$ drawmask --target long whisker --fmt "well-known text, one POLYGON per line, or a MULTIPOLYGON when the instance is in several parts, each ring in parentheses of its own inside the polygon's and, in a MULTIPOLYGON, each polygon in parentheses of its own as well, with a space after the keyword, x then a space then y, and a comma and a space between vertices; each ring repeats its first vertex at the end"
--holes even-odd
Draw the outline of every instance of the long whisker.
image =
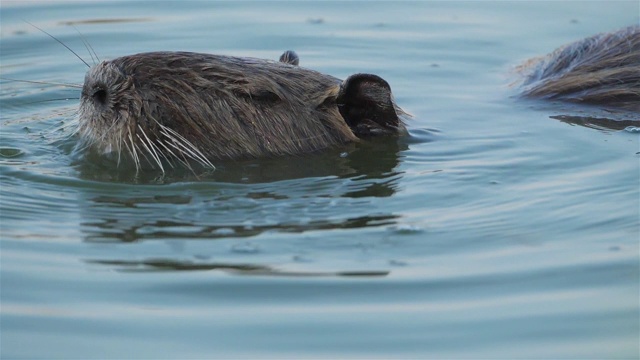
POLYGON ((48 102, 59 101, 78 100, 80 99, 78 98, 59 98, 55 99, 49 99, 37 101, 20 103, 15 105, 21 105, 19 106, 27 105, 44 103, 48 102))
POLYGON ((133 152, 132 152, 128 142, 126 140, 122 142, 124 143, 124 145, 126 148, 128 152, 134 160, 134 164, 135 163, 135 159, 133 155, 133 152))
POLYGON ((121 127, 120 130, 118 138, 118 148, 117 150, 118 154, 117 165, 119 167, 121 161, 122 145, 123 140, 122 142, 123 135, 122 137, 123 127, 121 127))
POLYGON ((157 140, 154 142, 149 140, 149 139, 143 131, 143 133, 147 139, 151 148, 154 149, 154 153, 156 153, 158 157, 161 157, 167 161, 169 165, 173 168, 174 167, 173 163, 169 157, 162 151, 158 145, 162 145, 163 148, 164 146, 161 141, 162 140, 157 140))
POLYGON ((83 152, 92 146, 93 142, 89 139, 84 138, 81 142, 77 144, 76 149, 76 151, 81 152, 83 152))
MULTIPOLYGON (((185 152, 183 148, 184 146, 180 147, 175 144, 180 144, 180 141, 172 136, 165 133, 161 133, 171 141, 165 141, 164 147, 168 149, 167 145, 177 151, 175 153, 169 149, 173 156, 179 160, 185 165, 188 167, 190 167, 187 160, 185 156, 185 152)), ((188 154, 190 158, 194 158, 192 156, 187 153, 188 154)))
POLYGON ((79 133, 80 129, 80 127, 75 125, 77 125, 77 123, 75 124, 71 123, 73 124, 69 124, 69 126, 73 126, 74 128, 72 132, 67 136, 69 138, 73 136, 74 136, 79 133))
MULTIPOLYGON (((153 164, 152 163, 149 158, 146 154, 138 145, 139 144, 134 144, 134 145, 136 148, 145 159, 146 163, 151 164, 153 164)), ((136 135, 137 137, 137 134, 136 135)))
MULTIPOLYGON (((165 144, 165 142, 161 139, 159 139, 155 142, 167 151, 166 152, 189 169, 193 171, 193 169, 184 156, 184 152, 178 151, 178 154, 174 153, 167 145, 167 144, 173 147, 178 150, 176 147, 169 143, 165 144)), ((168 162, 173 169, 175 167, 173 163, 169 157, 162 151, 156 146, 159 153, 163 155, 163 156, 168 162)), ((156 124, 162 128, 164 126, 155 119, 153 119, 156 124)), ((168 138, 176 143, 178 141, 171 137, 168 138)), ((166 135, 161 132, 161 134, 166 135)))
POLYGON ((0 80, 4 80, 17 82, 30 83, 37 84, 50 85, 59 86, 82 89, 83 87, 82 85, 76 84, 63 83, 59 83, 40 81, 24 80, 14 79, 10 78, 0 77, 0 80))
POLYGON ((171 147, 174 148, 177 152, 176 158, 182 163, 189 169, 193 172, 193 169, 187 158, 188 157, 184 155, 188 155, 189 158, 194 159, 191 155, 187 153, 179 147, 174 144, 175 143, 178 143, 175 139, 171 138, 174 143, 166 143, 171 147))
POLYGON ((202 164, 215 168, 208 160, 202 158, 194 154, 192 147, 193 145, 187 142, 186 144, 180 139, 176 138, 170 134, 164 132, 160 132, 165 136, 172 141, 167 144, 177 150, 179 154, 181 154, 186 161, 185 155, 194 160, 202 164))
MULTIPOLYGON (((96 142, 104 142, 104 139, 109 135, 111 135, 112 129, 117 125, 118 121, 116 120, 117 121, 113 121, 112 123, 103 133, 97 140, 96 142)), ((111 147, 111 142, 109 142, 109 147, 111 147)), ((93 135, 94 138, 97 136, 93 135)))
POLYGON ((61 41, 49 33, 37 26, 25 20, 24 20, 26 23, 32 26, 41 31, 62 45, 66 48, 72 53, 89 68, 91 68, 91 66, 74 51, 68 46, 61 41))
POLYGON ((43 136, 54 141, 65 140, 70 138, 74 135, 78 128, 77 123, 75 120, 77 113, 66 119, 64 119, 55 124, 53 124, 49 127, 43 130, 43 136), (71 129, 71 131, 67 130, 71 129))
MULTIPOLYGON (((158 140, 157 143, 164 148, 165 151, 174 158, 181 162, 185 166, 189 167, 188 163, 179 158, 162 140, 158 140)), ((167 160, 173 169, 174 166, 173 163, 169 157, 165 155, 164 156, 167 160)))
POLYGON ((100 60, 97 54, 94 49, 81 32, 73 25, 71 25, 76 31, 80 36, 85 46, 85 47, 89 53, 94 64, 101 61, 100 60))
POLYGON ((140 139, 142 144, 147 150, 156 162, 162 171, 163 172, 164 172, 164 168, 160 159, 158 155, 155 150, 155 148, 153 144, 144 131, 140 125, 138 123, 138 128, 144 137, 144 139, 141 138, 140 135, 136 134, 136 136, 140 139), (145 142, 146 139, 146 144, 145 142), (148 144, 149 146, 146 145, 148 144))
MULTIPOLYGON (((184 156, 182 158, 180 157, 169 148, 165 142, 166 141, 158 140, 158 144, 162 146, 171 156, 187 167, 191 168, 190 167, 190 166, 186 160, 183 160, 184 156)), ((169 145, 173 147, 170 143, 169 145)), ((166 159, 169 160, 169 158, 166 159)))
POLYGON ((89 148, 89 144, 86 143, 86 142, 77 143, 73 150, 76 153, 83 153, 89 148))
POLYGON ((184 150, 188 152, 192 158, 215 169, 215 167, 204 155, 198 148, 179 134, 172 129, 165 126, 159 124, 161 128, 161 132, 166 136, 181 141, 177 141, 176 144, 184 148, 184 150))
POLYGON ((133 139, 131 132, 129 132, 128 136, 130 144, 131 144, 131 148, 130 149, 126 142, 125 144, 129 150, 134 160, 134 162, 136 166, 136 171, 138 171, 140 167, 140 162, 133 139))

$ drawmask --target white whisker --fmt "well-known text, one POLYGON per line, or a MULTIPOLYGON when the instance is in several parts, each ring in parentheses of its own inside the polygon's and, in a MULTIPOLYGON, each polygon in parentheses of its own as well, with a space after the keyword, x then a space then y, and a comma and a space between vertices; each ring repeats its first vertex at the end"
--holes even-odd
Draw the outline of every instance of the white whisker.
POLYGON ((122 137, 123 139, 122 133, 123 129, 121 126, 118 138, 117 149, 118 154, 117 163, 117 167, 119 167, 121 161, 122 145, 122 137))
POLYGON ((186 156, 185 155, 194 160, 198 161, 198 159, 193 157, 189 152, 184 150, 184 145, 182 145, 180 140, 175 138, 169 134, 161 132, 169 141, 165 140, 165 144, 176 150, 176 153, 170 150, 173 156, 179 160, 188 167, 191 168, 186 156))
POLYGON ((131 148, 130 149, 126 142, 125 143, 129 149, 130 153, 133 158, 134 162, 136 166, 136 171, 138 171, 140 167, 140 161, 138 155, 136 151, 135 146, 131 132, 129 132, 128 136, 130 144, 131 144, 131 148))
POLYGON ((186 139, 181 135, 174 131, 174 130, 160 124, 161 129, 161 133, 168 137, 169 139, 173 139, 176 143, 178 145, 182 146, 184 150, 188 152, 190 156, 195 160, 210 167, 215 169, 215 167, 198 148, 186 139), (181 141, 175 141, 179 139, 181 141))
POLYGON ((155 150, 155 148, 153 144, 144 131, 140 125, 138 123, 138 128, 144 137, 144 139, 141 138, 140 135, 136 134, 136 135, 140 140, 142 144, 153 158, 156 162, 160 168, 162 172, 165 172, 164 168, 160 159, 158 155, 155 150), (146 142, 145 144, 145 140, 146 138, 146 142))
MULTIPOLYGON (((174 153, 164 142, 159 140, 158 143, 159 144, 174 158, 176 159, 185 166, 190 168, 190 166, 187 161, 184 160, 174 153)), ((167 145, 169 145, 175 148, 173 145, 169 144, 167 145)), ((182 155, 182 152, 178 153, 182 155)), ((167 160, 169 160, 168 157, 167 160)))
POLYGON ((171 135, 163 134, 168 137, 171 142, 167 142, 168 145, 175 149, 182 158, 186 164, 186 157, 187 157, 196 161, 202 164, 201 160, 193 155, 188 147, 187 147, 178 139, 176 139, 170 136, 171 135))
POLYGON ((34 27, 50 37, 62 45, 66 48, 81 61, 89 68, 91 68, 91 66, 81 57, 67 45, 63 42, 54 36, 37 26, 25 20, 26 23, 34 27))
POLYGON ((89 53, 93 63, 95 64, 100 61, 100 60, 97 54, 91 45, 81 32, 74 26, 72 24, 72 26, 80 36, 85 46, 85 47, 89 53))
POLYGON ((139 144, 135 144, 136 149, 139 151, 139 152, 144 158, 146 162, 147 163, 151 165, 153 164, 142 149, 137 145, 139 144))
MULTIPOLYGON (((159 145, 166 150, 169 154, 171 156, 175 158, 176 158, 176 155, 164 144, 162 140, 159 139, 157 142, 158 146, 159 145)), ((159 153, 164 157, 172 168, 174 168, 175 167, 170 157, 166 154, 158 149, 159 153)))

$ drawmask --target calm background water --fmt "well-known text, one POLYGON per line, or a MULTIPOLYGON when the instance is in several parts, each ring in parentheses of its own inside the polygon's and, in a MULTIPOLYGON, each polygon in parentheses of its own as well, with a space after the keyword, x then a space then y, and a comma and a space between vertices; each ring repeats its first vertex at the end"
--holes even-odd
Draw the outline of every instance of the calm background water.
POLYGON ((516 99, 510 70, 526 58, 547 53, 566 42, 639 22, 638 1, 476 2, 114 2, 1 2, 0 77, 56 83, 82 83, 86 67, 58 43, 22 20, 47 30, 90 61, 76 26, 102 59, 151 50, 186 50, 277 59, 284 49, 296 49, 302 65, 343 78, 358 71, 379 74, 392 85, 397 102, 415 116, 409 123, 411 136, 397 140, 384 140, 293 158, 217 164, 218 170, 197 178, 187 172, 140 173, 73 152, 74 141, 56 129, 73 119, 80 92, 60 86, 1 80, 0 197, 1 220, 0 263, 0 354, 2 358, 312 358, 639 358, 639 313, 640 153, 638 128, 583 123, 577 118, 554 119, 559 115, 590 116, 601 110, 516 99))

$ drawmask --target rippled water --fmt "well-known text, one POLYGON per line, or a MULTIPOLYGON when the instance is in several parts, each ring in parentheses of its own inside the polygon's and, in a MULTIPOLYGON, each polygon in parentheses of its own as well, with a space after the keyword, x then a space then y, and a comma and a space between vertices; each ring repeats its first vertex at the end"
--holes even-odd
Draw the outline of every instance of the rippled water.
POLYGON ((606 117, 632 121, 603 122, 601 109, 520 100, 510 86, 512 68, 523 60, 546 53, 567 42, 640 21, 638 1, 540 2, 147 2, 1 2, 0 72, 1 136, 0 346, 2 358, 198 358, 260 357, 549 358, 639 358, 639 318, 640 150, 637 118, 605 112, 606 117), (86 67, 65 48, 23 20, 42 27, 90 61, 82 41, 84 36, 102 59, 150 50, 186 50, 277 59, 284 49, 296 49, 303 65, 342 78, 359 71, 379 74, 391 84, 398 104, 413 114, 408 137, 375 141, 298 157, 216 164, 218 170, 196 176, 188 171, 136 172, 103 159, 74 153, 75 138, 64 138, 78 104, 79 91, 52 83, 82 83, 86 67))

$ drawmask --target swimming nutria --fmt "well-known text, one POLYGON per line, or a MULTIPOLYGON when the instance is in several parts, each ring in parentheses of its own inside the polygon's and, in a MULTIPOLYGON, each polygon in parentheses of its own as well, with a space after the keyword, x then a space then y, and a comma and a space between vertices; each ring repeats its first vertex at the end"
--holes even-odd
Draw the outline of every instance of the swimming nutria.
POLYGON ((212 167, 212 160, 247 158, 306 153, 372 136, 396 134, 404 129, 401 117, 406 114, 394 103, 389 84, 377 75, 356 74, 343 81, 331 76, 297 66, 298 58, 294 51, 283 54, 282 62, 187 52, 150 52, 121 57, 95 65, 86 73, 79 111, 79 133, 88 143, 104 153, 129 153, 138 166, 143 157, 162 168, 162 162, 175 160, 186 163, 188 158, 212 167))
POLYGON ((553 99, 610 106, 640 112, 640 25, 633 25, 614 32, 599 34, 561 47, 545 57, 533 59, 522 65, 519 69, 525 76, 523 83, 523 95, 529 97, 553 99))

